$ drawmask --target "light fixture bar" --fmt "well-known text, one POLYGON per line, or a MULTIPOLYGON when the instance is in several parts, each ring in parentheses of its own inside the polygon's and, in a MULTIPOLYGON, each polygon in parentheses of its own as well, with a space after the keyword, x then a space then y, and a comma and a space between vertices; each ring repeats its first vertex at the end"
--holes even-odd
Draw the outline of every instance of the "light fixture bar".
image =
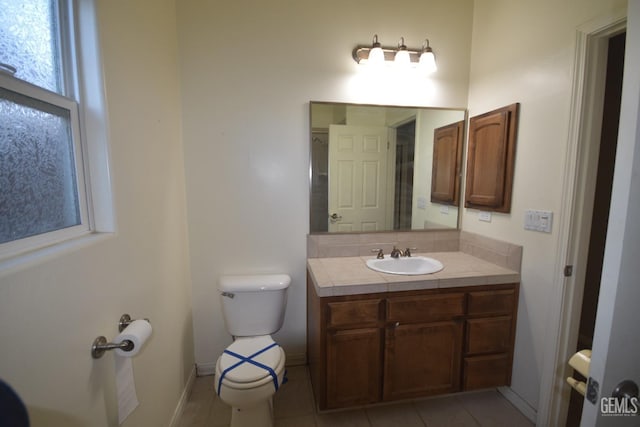
POLYGON ((404 37, 401 37, 397 47, 382 47, 375 34, 371 45, 359 45, 354 48, 352 52, 352 56, 355 62, 359 64, 367 63, 377 67, 376 64, 389 63, 393 63, 401 68, 406 65, 417 66, 428 74, 435 72, 438 69, 435 61, 435 54, 429 44, 429 40, 426 38, 421 49, 408 49, 404 43, 404 37))
MULTIPOLYGON (((369 46, 365 46, 361 45, 354 48, 352 54, 353 58, 358 64, 362 61, 367 61, 369 57, 369 52, 373 49, 369 46)), ((385 61, 394 61, 396 52, 398 51, 397 47, 392 48, 390 47, 381 47, 384 54, 385 61)), ((418 63, 420 55, 423 51, 421 50, 406 49, 409 53, 411 63, 418 63)))

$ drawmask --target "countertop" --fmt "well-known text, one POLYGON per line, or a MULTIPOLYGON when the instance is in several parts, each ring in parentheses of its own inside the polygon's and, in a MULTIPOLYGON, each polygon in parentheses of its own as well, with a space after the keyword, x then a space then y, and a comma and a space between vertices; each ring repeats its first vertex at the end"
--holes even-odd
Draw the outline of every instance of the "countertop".
POLYGON ((357 257, 307 258, 307 266, 318 296, 322 297, 371 293, 458 287, 478 285, 516 283, 520 281, 520 272, 505 268, 463 252, 433 252, 431 253, 415 253, 414 256, 424 256, 433 258, 439 261, 444 265, 444 269, 436 273, 423 275, 398 275, 382 273, 369 269, 366 265, 366 261, 375 257, 369 256, 357 257))

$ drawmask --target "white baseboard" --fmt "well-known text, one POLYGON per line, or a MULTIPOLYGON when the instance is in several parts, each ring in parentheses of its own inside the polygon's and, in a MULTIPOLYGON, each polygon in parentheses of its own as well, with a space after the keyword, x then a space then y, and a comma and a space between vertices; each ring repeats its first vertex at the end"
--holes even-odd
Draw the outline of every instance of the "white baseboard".
POLYGON ((213 375, 215 374, 216 368, 216 361, 212 362, 198 363, 196 366, 196 372, 198 377, 202 376, 213 375))
POLYGON ((168 427, 177 427, 179 426, 184 409, 187 402, 196 378, 196 367, 195 364, 189 375, 189 377, 181 395, 171 420, 168 427))
POLYGON ((512 404, 527 418, 536 425, 537 419, 537 411, 532 407, 509 387, 504 386, 502 387, 498 387, 498 391, 512 404))

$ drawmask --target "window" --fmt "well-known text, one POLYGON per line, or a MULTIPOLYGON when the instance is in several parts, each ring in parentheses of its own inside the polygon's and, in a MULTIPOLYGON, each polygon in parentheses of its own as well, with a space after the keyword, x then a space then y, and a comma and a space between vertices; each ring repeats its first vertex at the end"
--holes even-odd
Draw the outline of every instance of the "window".
MULTIPOLYGON (((90 170, 89 157, 99 158, 100 147, 90 141, 100 126, 100 110, 104 111, 104 106, 98 102, 91 103, 100 106, 89 114, 84 108, 84 102, 103 99, 100 88, 101 78, 89 77, 80 80, 79 71, 99 71, 95 25, 91 37, 85 37, 86 28, 75 27, 74 13, 80 13, 83 21, 88 21, 82 5, 94 4, 87 0, 0 0, 0 258, 88 233, 92 228, 88 195, 91 187, 85 180, 85 170, 90 170), (76 39, 83 40, 84 46, 74 44, 76 39)), ((103 165, 95 165, 97 179, 108 174, 106 160, 103 165)))

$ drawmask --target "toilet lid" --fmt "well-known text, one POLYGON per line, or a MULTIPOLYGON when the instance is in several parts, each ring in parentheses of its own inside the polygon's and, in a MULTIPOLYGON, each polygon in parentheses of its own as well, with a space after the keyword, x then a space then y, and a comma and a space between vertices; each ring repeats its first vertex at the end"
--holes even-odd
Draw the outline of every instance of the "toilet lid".
POLYGON ((270 375, 270 371, 260 366, 256 366, 253 362, 263 365, 273 370, 277 367, 281 357, 281 352, 280 348, 269 335, 256 337, 239 338, 234 341, 226 350, 241 357, 224 352, 220 359, 220 371, 226 371, 225 378, 236 383, 246 383, 258 381, 270 375))

